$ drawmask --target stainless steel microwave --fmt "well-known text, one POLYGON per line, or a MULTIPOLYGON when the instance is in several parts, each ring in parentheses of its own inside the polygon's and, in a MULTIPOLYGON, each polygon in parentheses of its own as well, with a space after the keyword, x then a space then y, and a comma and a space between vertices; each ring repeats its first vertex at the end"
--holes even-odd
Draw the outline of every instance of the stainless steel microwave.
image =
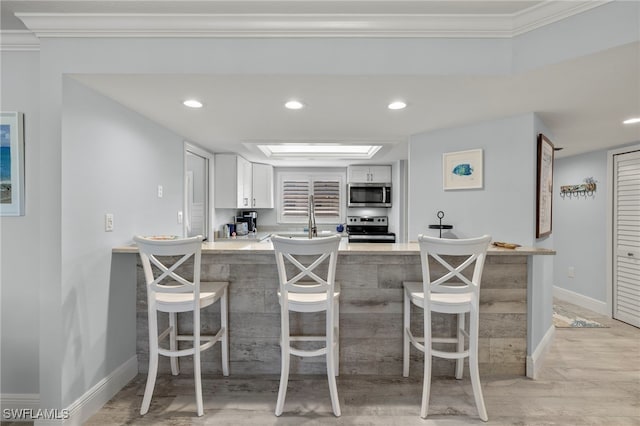
POLYGON ((391 198, 391 183, 350 183, 348 186, 348 207, 392 207, 391 198))

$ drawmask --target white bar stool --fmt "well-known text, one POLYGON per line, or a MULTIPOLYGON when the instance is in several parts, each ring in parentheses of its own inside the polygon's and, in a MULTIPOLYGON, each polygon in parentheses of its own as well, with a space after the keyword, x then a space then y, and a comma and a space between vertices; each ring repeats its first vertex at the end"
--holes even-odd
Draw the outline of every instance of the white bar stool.
POLYGON ((424 353, 424 379, 420 417, 426 418, 430 393, 432 356, 449 359, 456 359, 455 377, 460 380, 463 376, 464 358, 469 357, 470 376, 476 405, 480 418, 484 421, 488 420, 481 387, 478 368, 479 308, 479 292, 486 253, 491 237, 487 235, 478 238, 466 239, 443 239, 420 235, 418 239, 421 259, 423 282, 403 282, 404 290, 404 314, 403 377, 409 377, 409 365, 410 343, 424 353), (457 337, 432 337, 431 324, 431 312, 457 314, 457 337), (410 309, 412 304, 424 310, 424 336, 418 338, 412 334, 410 327, 410 309), (434 280, 431 275, 430 258, 446 269, 445 274, 434 280), (451 343, 456 345, 456 350, 452 351, 433 350, 432 343, 451 343), (466 259, 454 266, 440 256, 462 256, 466 259), (474 264, 471 281, 461 273, 474 264), (470 321, 468 334, 465 330, 465 313, 469 313, 470 321), (468 349, 465 351, 465 336, 469 339, 468 349))
POLYGON ((339 373, 339 287, 335 282, 335 274, 340 236, 331 237, 308 239, 298 239, 275 236, 271 238, 274 247, 280 283, 278 294, 281 307, 281 377, 275 413, 279 417, 282 413, 286 395, 289 373, 290 355, 309 357, 326 355, 327 372, 332 406, 335 416, 341 416, 335 376, 339 373), (290 336, 289 311, 298 312, 317 312, 326 311, 326 331, 324 336, 290 336), (324 347, 314 350, 305 350, 292 347, 291 342, 310 341, 325 342, 324 347), (326 274, 320 273, 317 267, 329 258, 326 274))
POLYGON ((221 345, 223 376, 229 375, 228 339, 228 312, 227 282, 200 282, 202 236, 170 240, 157 240, 136 236, 134 240, 139 248, 141 260, 147 286, 149 343, 149 370, 143 400, 140 411, 141 415, 148 413, 156 379, 159 355, 170 357, 172 374, 179 374, 178 357, 193 355, 193 362, 197 411, 199 417, 204 414, 202 395, 200 353, 220 341, 221 345), (221 326, 215 335, 201 335, 200 311, 220 300, 221 326), (193 335, 178 335, 177 313, 193 312, 193 335), (169 327, 158 335, 157 311, 169 313, 169 327), (191 341, 194 345, 185 349, 178 349, 178 341, 191 341), (169 336, 169 349, 161 347, 159 343, 169 336), (192 264, 184 263, 193 257, 192 264), (184 276, 193 276, 192 282, 184 276))

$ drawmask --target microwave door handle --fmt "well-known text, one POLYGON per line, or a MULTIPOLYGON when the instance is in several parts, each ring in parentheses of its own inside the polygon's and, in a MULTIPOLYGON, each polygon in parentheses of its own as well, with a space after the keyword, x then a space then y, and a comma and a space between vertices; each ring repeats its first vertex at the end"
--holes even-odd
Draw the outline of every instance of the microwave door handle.
POLYGON ((383 196, 383 202, 385 205, 388 201, 387 198, 387 194, 386 187, 383 186, 382 188, 383 196))

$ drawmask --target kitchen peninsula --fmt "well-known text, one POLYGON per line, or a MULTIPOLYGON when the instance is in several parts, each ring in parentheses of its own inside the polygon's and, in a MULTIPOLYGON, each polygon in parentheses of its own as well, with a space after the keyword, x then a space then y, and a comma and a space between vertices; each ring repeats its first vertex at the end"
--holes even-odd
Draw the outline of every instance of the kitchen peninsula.
MULTIPOLYGON (((348 243, 344 238, 339 251, 336 279, 341 285, 340 312, 340 374, 402 375, 402 327, 403 297, 402 282, 406 280, 422 280, 418 243, 384 243, 378 244, 348 243)), ((222 242, 204 242, 202 254, 202 281, 228 281, 230 293, 229 308, 230 356, 231 374, 272 374, 280 372, 280 354, 279 343, 280 313, 277 295, 277 271, 270 241, 243 240, 229 240, 222 242)), ((544 309, 532 305, 527 299, 532 256, 556 254, 552 250, 533 248, 504 249, 491 247, 486 260, 481 289, 479 360, 481 375, 527 375, 527 324, 532 315, 540 314, 544 309)), ((147 372, 147 356, 146 291, 136 246, 113 248, 114 256, 127 263, 132 287, 137 280, 137 353, 140 372, 147 372)), ((292 326, 305 333, 321 333, 324 321, 321 316, 292 317, 292 326)), ((292 359, 291 373, 324 373, 324 359, 313 358, 304 360, 292 359)), ((219 350, 214 349, 203 357, 203 373, 219 373, 219 350)), ((444 317, 433 316, 434 334, 440 332, 450 333, 455 325, 444 317)), ((434 359, 434 375, 448 375, 453 373, 453 361, 434 359)), ((422 354, 412 350, 412 374, 422 374, 422 354)), ((218 314, 212 309, 202 323, 207 324, 218 320, 218 314)), ((416 315, 412 325, 418 331, 422 325, 421 316, 416 315)), ((190 328, 190 317, 180 321, 180 327, 190 328)), ((162 360, 160 371, 169 371, 167 360, 162 360)), ((188 357, 183 362, 188 369, 190 361, 188 357)))

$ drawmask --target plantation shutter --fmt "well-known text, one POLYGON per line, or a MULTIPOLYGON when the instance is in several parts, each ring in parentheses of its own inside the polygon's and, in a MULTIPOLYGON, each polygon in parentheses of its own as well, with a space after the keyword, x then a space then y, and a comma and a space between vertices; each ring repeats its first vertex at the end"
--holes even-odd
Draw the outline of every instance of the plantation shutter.
POLYGON ((337 180, 318 180, 313 182, 313 188, 314 202, 316 217, 321 218, 331 218, 340 219, 340 182, 337 180))
POLYGON ((324 173, 320 174, 308 173, 292 173, 290 174, 281 174, 279 180, 280 189, 278 202, 279 206, 278 219, 280 223, 305 223, 308 217, 308 205, 309 195, 314 195, 314 206, 316 219, 320 223, 342 223, 343 209, 346 204, 343 198, 343 186, 344 176, 340 174, 324 173))
POLYGON ((614 317, 640 328, 640 151, 637 151, 614 156, 614 163, 614 278, 614 317))
POLYGON ((308 214, 308 199, 310 191, 310 184, 309 180, 298 180, 284 179, 282 187, 282 193, 281 200, 282 206, 281 213, 283 218, 287 218, 306 217, 308 214))

